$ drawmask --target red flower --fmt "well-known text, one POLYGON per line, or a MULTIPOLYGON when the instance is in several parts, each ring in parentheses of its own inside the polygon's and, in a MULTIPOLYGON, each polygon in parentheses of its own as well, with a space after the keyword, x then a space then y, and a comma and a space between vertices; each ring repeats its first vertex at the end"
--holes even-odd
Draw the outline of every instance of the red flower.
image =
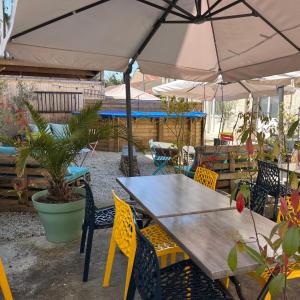
POLYGON ((240 192, 239 192, 236 199, 236 208, 239 213, 241 213, 243 210, 245 206, 245 202, 244 195, 240 192))
POLYGON ((253 140, 249 137, 246 142, 246 149, 249 155, 253 155, 254 153, 254 147, 252 141, 253 140))

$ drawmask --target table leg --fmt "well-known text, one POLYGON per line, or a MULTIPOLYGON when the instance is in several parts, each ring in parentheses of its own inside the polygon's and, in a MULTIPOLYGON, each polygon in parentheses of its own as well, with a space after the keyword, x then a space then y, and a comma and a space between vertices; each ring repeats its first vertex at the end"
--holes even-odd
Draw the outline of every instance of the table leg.
POLYGON ((245 299, 242 293, 241 286, 240 282, 239 282, 235 276, 230 276, 230 278, 229 276, 230 280, 234 285, 238 296, 240 300, 245 300, 245 299))
POLYGON ((89 152, 86 152, 79 166, 80 167, 82 167, 83 164, 86 159, 89 152))

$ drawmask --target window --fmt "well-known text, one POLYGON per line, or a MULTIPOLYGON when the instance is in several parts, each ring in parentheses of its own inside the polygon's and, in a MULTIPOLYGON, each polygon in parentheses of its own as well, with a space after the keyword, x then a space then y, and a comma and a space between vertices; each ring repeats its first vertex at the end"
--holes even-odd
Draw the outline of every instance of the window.
POLYGON ((260 109, 259 114, 268 116, 272 118, 278 118, 279 112, 279 98, 278 96, 274 96, 268 97, 269 96, 265 96, 260 98, 260 109))

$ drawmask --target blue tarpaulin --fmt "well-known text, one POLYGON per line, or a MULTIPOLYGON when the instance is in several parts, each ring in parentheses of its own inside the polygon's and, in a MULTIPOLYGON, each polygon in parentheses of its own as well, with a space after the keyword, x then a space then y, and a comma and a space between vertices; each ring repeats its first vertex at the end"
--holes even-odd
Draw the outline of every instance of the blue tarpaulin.
MULTIPOLYGON (((175 118, 179 116, 179 114, 174 113, 158 112, 148 112, 136 111, 132 111, 132 118, 175 118)), ((126 112, 122 111, 109 111, 103 110, 98 112, 101 117, 108 118, 126 118, 126 112)), ((180 114, 180 116, 184 117, 185 118, 201 118, 206 116, 206 113, 193 111, 194 112, 188 112, 180 114)), ((76 112, 73 114, 77 114, 80 112, 76 112)))

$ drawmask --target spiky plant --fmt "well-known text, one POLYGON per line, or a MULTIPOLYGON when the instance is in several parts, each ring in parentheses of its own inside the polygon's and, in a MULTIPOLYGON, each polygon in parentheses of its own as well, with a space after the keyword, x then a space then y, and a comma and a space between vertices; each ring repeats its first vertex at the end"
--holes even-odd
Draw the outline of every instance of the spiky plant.
POLYGON ((30 114, 33 122, 37 125, 39 132, 38 137, 31 134, 28 126, 25 128, 27 139, 21 142, 18 140, 4 136, 0 137, 0 141, 15 147, 18 149, 17 160, 17 171, 20 176, 23 174, 28 158, 31 157, 40 164, 40 166, 46 170, 48 174, 47 176, 49 181, 47 202, 56 203, 64 203, 72 201, 72 188, 65 182, 64 178, 67 173, 68 166, 73 162, 81 149, 85 147, 91 142, 110 138, 117 134, 122 137, 126 135, 126 129, 108 124, 100 124, 97 112, 101 107, 101 103, 86 107, 77 115, 73 115, 68 121, 63 134, 48 132, 47 123, 43 118, 33 107, 28 101, 23 101, 30 114))

